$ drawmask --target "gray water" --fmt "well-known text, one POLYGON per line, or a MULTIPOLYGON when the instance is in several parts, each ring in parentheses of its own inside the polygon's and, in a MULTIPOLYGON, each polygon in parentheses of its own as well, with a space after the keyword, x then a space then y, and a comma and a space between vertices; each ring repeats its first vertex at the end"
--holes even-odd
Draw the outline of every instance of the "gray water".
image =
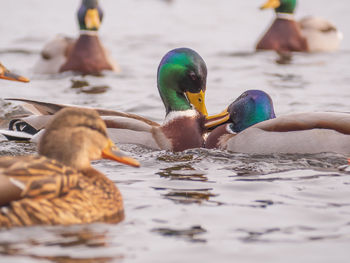
MULTIPOLYGON (((0 262, 251 262, 348 262, 350 254, 350 175, 346 156, 330 153, 311 155, 248 155, 215 150, 194 149, 179 153, 150 150, 139 146, 120 145, 124 151, 141 161, 143 168, 137 169, 105 161, 96 162, 95 166, 117 184, 123 195, 126 211, 126 219, 118 225, 100 224, 72 226, 18 228, 0 231, 0 262)), ((300 1, 296 17, 315 14, 333 21, 345 36, 339 51, 331 54, 296 54, 290 63, 281 65, 276 54, 272 52, 254 53, 255 42, 272 20, 272 12, 257 9, 265 1, 211 0, 100 0, 106 14, 100 32, 101 39, 123 71, 120 75, 107 72, 101 77, 81 77, 66 73, 53 76, 34 75, 32 69, 44 44, 59 33, 76 37, 78 31, 75 16, 80 0, 41 1, 37 0, 0 0, 0 61, 12 70, 31 78, 30 84, 0 81, 1 98, 18 97, 56 102, 99 107, 135 113, 162 122, 165 113, 156 86, 156 70, 161 57, 173 47, 191 47, 201 54, 208 66, 208 87, 206 99, 208 111, 212 114, 220 111, 247 89, 261 89, 272 95, 277 116, 294 112, 321 111, 349 111, 350 53, 349 3, 345 0, 332 1, 320 0, 300 1), (72 80, 86 80, 90 87, 72 89, 72 80), (85 91, 100 86, 104 87, 93 94, 85 91)), ((35 145, 28 143, 17 143, 0 140, 0 155, 13 155, 35 153, 35 145)), ((19 104, 0 101, 0 119, 7 119, 21 110, 19 104)))

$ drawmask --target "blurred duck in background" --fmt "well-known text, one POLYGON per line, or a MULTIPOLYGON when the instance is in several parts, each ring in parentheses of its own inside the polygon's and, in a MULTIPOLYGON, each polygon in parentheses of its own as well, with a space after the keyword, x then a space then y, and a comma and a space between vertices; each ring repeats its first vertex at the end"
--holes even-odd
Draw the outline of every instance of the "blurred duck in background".
POLYGON ((11 72, 0 62, 0 78, 3 79, 15 81, 25 82, 29 82, 30 80, 27 78, 16 74, 11 72))
POLYGON ((298 22, 294 20, 294 13, 297 2, 297 0, 268 0, 260 9, 274 8, 276 15, 275 19, 270 27, 258 43, 256 47, 257 50, 275 50, 281 52, 299 51, 302 52, 329 52, 337 50, 342 39, 342 35, 332 23, 322 18, 312 16, 303 18, 298 22))
POLYGON ((119 68, 108 55, 108 53, 103 46, 98 36, 98 32, 103 18, 103 12, 98 4, 98 0, 83 0, 77 14, 80 30, 80 34, 78 40, 62 36, 58 36, 44 46, 40 59, 34 67, 34 72, 41 74, 53 74, 66 71, 73 71, 85 75, 87 74, 96 75, 100 74, 104 70, 109 70, 119 72, 119 68))
POLYGON ((57 113, 47 128, 39 144, 38 151, 39 155, 25 156, 4 156, 0 158, 0 227, 8 227, 38 225, 77 224, 99 222, 117 223, 124 219, 124 213, 122 197, 118 189, 112 181, 91 166, 90 161, 104 158, 120 162, 132 166, 139 167, 139 162, 121 153, 107 136, 105 124, 94 110, 71 108, 67 108, 57 113))
MULTIPOLYGON (((207 74, 207 68, 203 59, 198 53, 191 49, 187 48, 179 48, 170 51, 163 57, 158 67, 157 82, 158 90, 164 105, 166 113, 163 125, 137 115, 114 111, 101 109, 96 109, 107 125, 109 135, 113 141, 120 143, 128 143, 141 145, 151 148, 160 150, 181 151, 192 148, 204 147, 204 136, 207 130, 226 121, 229 117, 227 112, 225 113, 208 117, 207 110, 205 104, 205 97, 207 74)), ((40 136, 39 130, 43 131, 52 115, 63 108, 67 107, 67 105, 58 104, 22 99, 14 99, 27 103, 23 106, 34 114, 25 118, 15 119, 10 122, 10 130, 4 130, 0 131, 4 135, 9 139, 19 139, 36 141, 40 136)))
POLYGON ((209 135, 206 141, 206 148, 217 148, 234 152, 264 154, 283 153, 312 153, 331 152, 343 154, 350 154, 350 113, 324 112, 300 113, 287 115, 275 118, 275 115, 272 100, 268 94, 260 90, 247 90, 224 111, 229 113, 230 117, 228 123, 215 128, 209 135))

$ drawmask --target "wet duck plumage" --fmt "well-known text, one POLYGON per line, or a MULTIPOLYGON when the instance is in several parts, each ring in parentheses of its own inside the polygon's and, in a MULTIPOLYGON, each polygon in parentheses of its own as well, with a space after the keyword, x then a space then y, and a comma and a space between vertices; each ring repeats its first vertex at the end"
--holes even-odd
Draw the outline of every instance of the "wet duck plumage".
POLYGON ((105 124, 94 110, 71 108, 66 108, 59 112, 48 125, 40 141, 38 148, 39 155, 33 156, 10 156, 0 157, 0 180, 1 184, 0 203, 0 227, 28 226, 42 224, 48 225, 63 224, 78 224, 96 222, 105 222, 116 223, 122 220, 124 216, 122 197, 114 183, 90 165, 90 161, 103 158, 109 159, 135 166, 139 166, 138 162, 128 157, 119 154, 107 136, 105 124))

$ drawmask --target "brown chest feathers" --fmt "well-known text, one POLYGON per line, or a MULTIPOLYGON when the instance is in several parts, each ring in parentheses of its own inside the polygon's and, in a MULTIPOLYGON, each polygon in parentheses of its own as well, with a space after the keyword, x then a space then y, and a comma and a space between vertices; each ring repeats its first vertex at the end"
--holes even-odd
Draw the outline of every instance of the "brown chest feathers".
POLYGON ((103 70, 113 70, 113 66, 109 62, 104 49, 97 35, 92 35, 82 34, 78 39, 72 49, 69 53, 66 63, 61 66, 60 72, 68 71, 72 71, 79 72, 83 74, 99 74, 103 70))
POLYGON ((290 20, 277 18, 262 38, 257 45, 256 49, 269 50, 274 50, 283 52, 284 51, 298 51, 302 52, 304 51, 308 51, 308 48, 306 40, 302 35, 301 31, 298 24, 294 20, 290 20))
POLYGON ((204 122, 205 124, 205 116, 199 114, 192 117, 181 117, 174 119, 166 124, 159 128, 170 142, 172 151, 181 151, 192 148, 197 148, 204 147, 204 142, 203 135, 205 131, 204 122))

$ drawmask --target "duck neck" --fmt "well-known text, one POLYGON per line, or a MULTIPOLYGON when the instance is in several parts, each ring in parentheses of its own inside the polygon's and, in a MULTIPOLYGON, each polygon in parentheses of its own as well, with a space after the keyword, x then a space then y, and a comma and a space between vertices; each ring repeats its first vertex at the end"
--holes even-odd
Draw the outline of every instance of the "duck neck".
POLYGON ((182 92, 177 91, 179 90, 178 85, 174 84, 177 82, 164 75, 160 75, 158 79, 158 86, 159 92, 163 102, 166 109, 166 115, 173 111, 184 111, 192 109, 191 105, 190 104, 187 99, 186 95, 182 92))
POLYGON ((98 31, 86 30, 81 29, 79 32, 80 35, 85 35, 94 36, 98 36, 98 31))
POLYGON ((286 13, 278 12, 277 11, 276 16, 278 19, 290 20, 294 20, 294 14, 292 13, 286 13))

